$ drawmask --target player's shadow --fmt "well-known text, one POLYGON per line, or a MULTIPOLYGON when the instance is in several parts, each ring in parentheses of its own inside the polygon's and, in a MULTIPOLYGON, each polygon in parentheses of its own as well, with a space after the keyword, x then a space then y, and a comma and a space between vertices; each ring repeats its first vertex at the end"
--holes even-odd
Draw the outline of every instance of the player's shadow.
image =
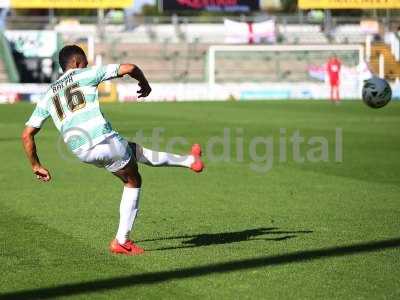
POLYGON ((239 231, 208 234, 208 233, 193 235, 185 235, 139 240, 135 242, 140 243, 159 241, 174 240, 180 241, 180 245, 149 249, 145 247, 147 251, 155 251, 188 248, 207 246, 214 245, 227 244, 250 241, 281 241, 294 238, 301 234, 308 234, 314 232, 310 230, 281 230, 276 227, 270 227, 268 228, 262 227, 260 228, 250 229, 239 231))

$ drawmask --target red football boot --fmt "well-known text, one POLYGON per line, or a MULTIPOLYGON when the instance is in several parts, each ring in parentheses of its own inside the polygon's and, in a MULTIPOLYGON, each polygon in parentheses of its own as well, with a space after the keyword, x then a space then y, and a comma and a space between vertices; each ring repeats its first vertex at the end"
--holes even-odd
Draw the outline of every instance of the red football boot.
POLYGON ((204 164, 201 159, 202 152, 201 147, 199 144, 193 144, 191 149, 191 153, 194 157, 195 158, 195 162, 192 164, 190 168, 195 172, 201 172, 204 168, 204 164))
POLYGON ((110 245, 110 249, 111 253, 118 254, 122 254, 130 256, 139 255, 144 253, 144 249, 140 247, 135 244, 130 240, 128 240, 123 244, 119 244, 119 243, 115 238, 111 243, 110 245))
POLYGON ((191 154, 196 157, 201 157, 202 153, 202 152, 200 144, 193 144, 191 150, 191 154))

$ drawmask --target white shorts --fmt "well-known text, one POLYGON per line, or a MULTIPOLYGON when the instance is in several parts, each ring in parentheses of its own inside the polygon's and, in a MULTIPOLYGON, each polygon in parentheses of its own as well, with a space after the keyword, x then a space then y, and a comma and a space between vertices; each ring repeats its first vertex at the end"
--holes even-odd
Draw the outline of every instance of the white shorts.
POLYGON ((133 152, 128 142, 123 138, 117 134, 113 134, 98 144, 87 150, 76 154, 79 159, 83 162, 104 168, 111 172, 115 172, 121 169, 127 165, 131 158, 133 152))

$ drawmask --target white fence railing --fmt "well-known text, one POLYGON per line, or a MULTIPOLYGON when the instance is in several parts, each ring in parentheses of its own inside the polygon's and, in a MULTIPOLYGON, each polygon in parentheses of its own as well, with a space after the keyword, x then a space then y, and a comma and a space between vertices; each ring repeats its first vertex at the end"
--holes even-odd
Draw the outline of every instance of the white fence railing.
POLYGON ((399 63, 400 59, 400 38, 397 32, 390 32, 385 35, 385 42, 390 45, 391 49, 391 51, 397 62, 398 61, 399 63))
POLYGON ((391 46, 392 52, 396 59, 396 61, 400 61, 400 41, 399 37, 397 33, 393 33, 392 36, 392 41, 391 46))

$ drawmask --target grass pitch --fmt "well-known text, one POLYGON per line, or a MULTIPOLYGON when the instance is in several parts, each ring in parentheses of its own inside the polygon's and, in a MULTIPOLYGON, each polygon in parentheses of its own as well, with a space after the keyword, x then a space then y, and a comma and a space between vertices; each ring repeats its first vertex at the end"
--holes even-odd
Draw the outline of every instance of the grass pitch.
MULTIPOLYGON (((79 163, 58 146, 58 134, 50 121, 37 137, 40 161, 52 171, 53 181, 47 185, 34 180, 24 156, 19 137, 24 123, 33 109, 31 105, 0 105, 0 133, 2 168, 0 175, 0 299, 55 298, 87 299, 186 298, 345 299, 399 299, 400 293, 400 105, 395 102, 380 110, 369 109, 360 102, 345 102, 336 107, 327 102, 281 101, 262 102, 216 103, 156 103, 103 105, 103 110, 115 129, 130 139, 140 129, 149 137, 154 127, 164 128, 162 149, 169 137, 181 136, 192 142, 206 143, 214 136, 222 137, 224 128, 231 129, 229 157, 224 162, 206 157, 207 169, 200 176, 184 169, 140 167, 144 181, 140 215, 135 226, 134 239, 147 250, 145 255, 137 257, 112 256, 108 252, 108 244, 116 232, 122 184, 105 171, 79 163), (305 156, 310 150, 308 143, 312 137, 322 137, 328 141, 328 161, 311 162, 307 159, 302 163, 294 160, 290 137, 298 130, 306 142, 298 149, 305 156), (257 161, 251 158, 251 143, 256 136, 273 138, 273 148, 268 150, 272 166, 268 172, 255 172, 251 164, 266 165, 261 155, 266 152, 261 143, 256 147, 257 161), (335 160, 337 149, 335 128, 342 128, 342 163, 335 160), (287 161, 281 161, 280 137, 287 146, 287 161), (243 140, 243 160, 236 146, 237 138, 243 140)), ((187 152, 187 147, 175 147, 177 152, 187 152)), ((214 152, 221 153, 223 147, 217 146, 214 152)), ((144 145, 152 146, 149 140, 144 145)))

